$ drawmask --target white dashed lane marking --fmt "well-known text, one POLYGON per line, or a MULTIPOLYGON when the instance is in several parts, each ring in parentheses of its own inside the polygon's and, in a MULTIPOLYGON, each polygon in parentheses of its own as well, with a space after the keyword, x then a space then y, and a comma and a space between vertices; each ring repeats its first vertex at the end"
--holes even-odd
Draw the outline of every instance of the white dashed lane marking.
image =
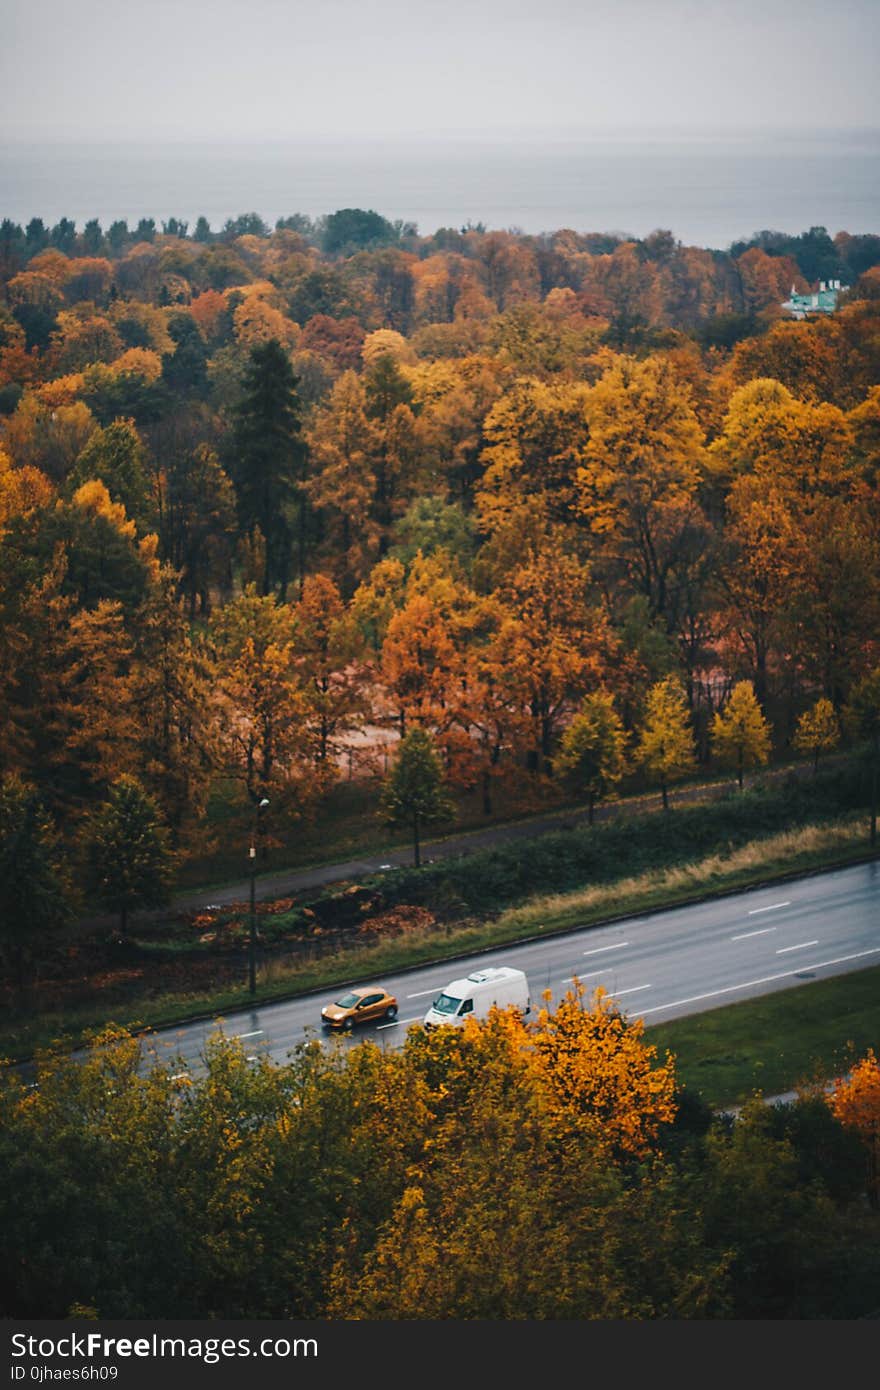
POLYGON ((812 963, 808 966, 733 985, 698 995, 672 1001, 666 1004, 653 1006, 644 1011, 645 1015, 698 1002, 792 977, 801 973, 804 969, 815 970, 860 959, 880 952, 880 946, 840 957, 812 963))

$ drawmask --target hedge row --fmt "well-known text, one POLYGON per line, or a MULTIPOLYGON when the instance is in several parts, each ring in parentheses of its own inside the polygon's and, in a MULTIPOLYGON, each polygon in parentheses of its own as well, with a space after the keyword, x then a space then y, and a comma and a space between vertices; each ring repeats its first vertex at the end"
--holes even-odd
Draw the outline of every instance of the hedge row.
MULTIPOLYGON (((868 768, 856 763, 807 778, 791 776, 782 784, 758 785, 742 793, 733 792, 716 801, 603 821, 591 827, 583 825, 448 858, 418 868, 400 868, 360 880, 363 886, 374 891, 386 907, 404 903, 425 905, 442 918, 492 914, 538 894, 570 891, 593 884, 606 883, 651 869, 667 867, 728 850, 732 852, 752 840, 811 823, 823 823, 868 806, 870 793, 868 768)), ((342 894, 337 888, 321 895, 322 906, 342 894)))

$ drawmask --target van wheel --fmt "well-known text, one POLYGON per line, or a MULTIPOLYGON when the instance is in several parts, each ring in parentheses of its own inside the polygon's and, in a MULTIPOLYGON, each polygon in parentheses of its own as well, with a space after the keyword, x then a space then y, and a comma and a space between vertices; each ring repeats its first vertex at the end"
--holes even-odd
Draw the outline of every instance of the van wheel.
POLYGON ((397 1006, 392 1004, 388 1006, 385 1012, 385 1017, 388 1019, 394 1019, 396 1016, 398 1011, 397 1006))

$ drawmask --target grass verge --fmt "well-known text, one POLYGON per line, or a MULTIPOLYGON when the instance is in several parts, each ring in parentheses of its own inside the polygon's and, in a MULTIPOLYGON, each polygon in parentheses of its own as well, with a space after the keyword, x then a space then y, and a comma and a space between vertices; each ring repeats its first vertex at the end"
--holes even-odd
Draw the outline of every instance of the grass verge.
POLYGON ((752 1001, 745 1001, 671 1022, 646 1027, 645 1040, 657 1048, 661 1057, 670 1051, 675 1057, 678 1079, 715 1109, 739 1105, 757 1092, 767 1096, 779 1095, 816 1081, 821 1082, 846 1072, 854 1059, 864 1056, 869 1046, 880 1056, 880 967, 871 967, 827 980, 798 986, 752 1001))
POLYGON ((727 892, 820 865, 838 864, 864 855, 870 827, 863 815, 855 815, 825 824, 810 824, 753 841, 734 849, 704 856, 691 862, 649 870, 619 880, 565 893, 540 896, 504 912, 493 925, 507 940, 587 924, 603 917, 624 915, 678 904, 721 891, 727 892))

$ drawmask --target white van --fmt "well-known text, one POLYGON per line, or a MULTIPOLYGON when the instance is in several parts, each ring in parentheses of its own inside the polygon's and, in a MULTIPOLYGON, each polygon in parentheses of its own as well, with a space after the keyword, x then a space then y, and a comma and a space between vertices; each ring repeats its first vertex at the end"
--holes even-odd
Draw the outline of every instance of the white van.
POLYGON ((461 1026, 467 1017, 485 1019, 494 1005, 501 1009, 513 1005, 525 1015, 531 1011, 528 980, 523 971, 508 966, 478 970, 461 979, 453 980, 433 1002, 423 1020, 425 1028, 446 1024, 461 1026))

